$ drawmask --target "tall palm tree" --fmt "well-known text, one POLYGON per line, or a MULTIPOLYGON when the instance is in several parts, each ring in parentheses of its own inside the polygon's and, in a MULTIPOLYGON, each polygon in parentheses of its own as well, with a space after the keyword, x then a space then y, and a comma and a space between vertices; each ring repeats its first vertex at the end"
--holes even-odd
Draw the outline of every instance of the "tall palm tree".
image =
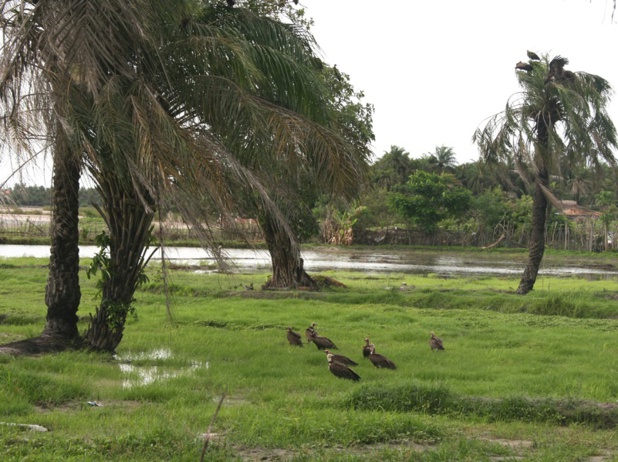
MULTIPOLYGON (((147 99, 156 98, 137 76, 138 72, 152 74, 159 68, 156 49, 160 44, 161 24, 180 24, 182 17, 187 14, 189 2, 158 3, 135 1, 104 0, 100 2, 85 2, 78 0, 50 0, 28 1, 7 0, 0 3, 4 36, 0 72, 0 93, 9 117, 5 119, 13 129, 16 145, 31 148, 42 140, 50 145, 54 164, 53 193, 52 246, 46 300, 48 305, 47 324, 42 337, 72 340, 77 336, 77 311, 80 300, 78 272, 78 186, 84 160, 88 158, 93 166, 104 157, 102 148, 113 146, 116 160, 123 160, 123 154, 157 152, 150 158, 164 176, 171 163, 152 160, 159 152, 148 137, 148 129, 166 129, 160 122, 155 128, 151 117, 139 118, 139 111, 131 111, 135 121, 133 129, 137 137, 126 137, 126 120, 116 116, 118 112, 95 111, 100 106, 134 108, 147 99), (116 96, 123 91, 126 98, 122 101, 116 96), (133 84, 131 92, 126 92, 127 83, 133 84), (151 56, 144 51, 155 51, 151 56)), ((129 166, 128 176, 137 184, 146 184, 136 162, 120 162, 121 166, 129 166)), ((168 130, 165 149, 161 149, 161 161, 173 150, 168 146, 175 142, 168 130)), ((108 172, 110 178, 123 178, 108 172)), ((153 116, 161 115, 154 110, 153 116)))
MULTIPOLYGON (((211 126, 230 147, 236 160, 260 179, 269 198, 256 194, 253 185, 245 189, 245 194, 264 234, 271 257, 273 273, 268 285, 272 287, 291 287, 311 285, 312 279, 304 272, 298 237, 300 212, 311 205, 303 202, 319 184, 319 193, 328 193, 349 198, 358 192, 366 169, 366 160, 369 155, 368 143, 372 137, 370 118, 356 117, 357 113, 364 114, 363 110, 350 108, 346 76, 327 67, 314 55, 313 39, 296 26, 282 24, 267 17, 261 17, 241 9, 210 8, 204 11, 203 21, 234 30, 248 43, 270 53, 255 61, 256 75, 268 79, 251 90, 251 94, 270 105, 283 119, 285 126, 277 127, 278 122, 273 117, 265 118, 258 132, 251 126, 244 127, 211 126), (274 138, 272 130, 284 137, 274 138), (337 88, 332 87, 336 80, 337 88)), ((228 78, 233 81, 239 77, 231 73, 228 78)))
POLYGON ((528 262, 516 293, 525 294, 533 289, 544 252, 547 215, 554 199, 549 189, 550 175, 558 173, 561 159, 566 155, 583 157, 598 156, 612 163, 616 163, 611 150, 617 146, 616 130, 606 111, 611 92, 610 84, 601 77, 583 72, 572 72, 565 69, 568 59, 556 55, 551 61, 546 55, 540 60, 532 60, 528 63, 517 63, 516 76, 523 90, 508 102, 505 111, 491 118, 485 127, 476 131, 473 139, 479 146, 484 158, 512 160, 523 181, 533 184, 534 191, 528 262))
MULTIPOLYGON (((209 236, 204 221, 214 209, 225 214, 236 208, 236 190, 249 188, 282 229, 290 231, 264 184, 271 180, 268 163, 283 160, 290 166, 307 165, 335 191, 344 191, 357 181, 360 164, 354 147, 342 135, 335 123, 313 51, 313 39, 301 29, 252 14, 247 10, 190 0, 171 2, 104 0, 95 3, 78 0, 40 0, 36 2, 17 1, 1 3, 7 40, 4 47, 0 91, 17 126, 32 125, 42 111, 49 121, 42 133, 59 147, 65 137, 68 149, 54 151, 54 165, 77 164, 77 168, 60 168, 63 183, 55 180, 54 188, 72 192, 68 185, 76 184, 84 161, 108 199, 102 210, 110 228, 111 270, 103 292, 103 299, 89 329, 89 346, 112 351, 121 339, 124 318, 144 256, 146 241, 128 242, 135 235, 146 236, 160 196, 175 203, 187 219, 209 236), (119 267, 129 258, 137 265, 124 272, 119 267), (38 87, 32 99, 22 91, 29 85, 38 87)), ((58 235, 65 238, 77 230, 77 208, 64 211, 74 219, 61 221, 58 235)), ((58 295, 57 277, 50 272, 49 292, 58 295)), ((78 268, 74 261, 69 270, 76 276, 78 268)), ((77 249, 77 240, 62 242, 77 249)), ((66 318, 76 320, 74 311, 66 318)))
MULTIPOLYGON (((110 253, 117 261, 103 292, 104 297, 87 333, 88 343, 98 349, 113 350, 122 337, 123 324, 134 293, 137 271, 145 262, 146 240, 159 194, 170 196, 186 219, 200 229, 214 210, 223 214, 240 207, 237 195, 240 189, 249 190, 256 205, 267 219, 272 245, 284 258, 280 267, 295 275, 302 274, 302 262, 295 235, 274 197, 272 186, 280 183, 275 172, 310 171, 333 191, 346 191, 357 185, 362 160, 336 127, 311 46, 311 38, 298 29, 238 8, 232 9, 217 5, 207 5, 174 23, 164 36, 164 46, 149 51, 147 42, 140 55, 161 57, 151 68, 136 61, 137 76, 124 85, 115 81, 110 93, 124 87, 127 95, 110 105, 114 95, 96 100, 93 112, 98 120, 125 120, 126 134, 116 129, 109 140, 104 124, 97 128, 92 150, 97 155, 88 161, 93 175, 100 185, 115 184, 124 176, 124 186, 114 187, 106 204, 114 204, 115 191, 121 190, 131 200, 131 212, 116 217, 117 226, 110 227, 110 253), (142 227, 129 235, 143 237, 139 245, 128 246, 122 231, 138 223, 142 227), (131 252, 121 255, 113 251, 114 237, 118 238, 117 251, 131 252), (133 261, 128 276, 120 265, 133 261), (128 99, 133 102, 128 112, 122 102, 128 99), (144 147, 131 151, 131 144, 144 147)), ((112 206, 104 215, 110 225, 116 213, 112 206)), ((202 235, 213 248, 207 232, 202 235)))
POLYGON ((0 63, 0 97, 7 116, 4 120, 12 135, 11 144, 32 153, 43 145, 49 146, 53 161, 53 205, 50 270, 46 289, 47 321, 44 337, 73 340, 77 335, 77 310, 80 303, 78 237, 78 189, 84 147, 82 139, 84 134, 77 123, 78 116, 71 103, 73 93, 80 91, 96 94, 111 68, 120 73, 128 71, 128 65, 120 51, 125 42, 118 41, 114 33, 133 29, 131 25, 136 23, 136 6, 126 2, 103 1, 96 4, 77 0, 41 1, 4 0, 0 3, 1 27, 3 32, 2 55, 0 63))

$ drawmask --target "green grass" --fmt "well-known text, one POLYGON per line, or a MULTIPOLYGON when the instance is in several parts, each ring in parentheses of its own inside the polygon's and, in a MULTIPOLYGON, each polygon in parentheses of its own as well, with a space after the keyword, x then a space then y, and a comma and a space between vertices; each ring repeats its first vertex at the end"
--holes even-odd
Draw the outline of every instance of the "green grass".
MULTIPOLYGON (((137 293, 138 319, 129 321, 116 357, 84 352, 71 352, 34 358, 0 356, 0 422, 42 425, 50 430, 43 434, 17 426, 0 424, 0 459, 8 461, 199 460, 204 434, 222 393, 227 395, 212 431, 218 435, 210 443, 208 460, 251 460, 277 456, 284 460, 347 460, 489 461, 519 457, 532 461, 618 460, 616 433, 618 389, 618 306, 615 281, 541 278, 534 292, 523 298, 513 293, 518 278, 481 277, 448 279, 398 274, 380 275, 349 272, 324 272, 349 286, 345 289, 327 289, 319 293, 244 291, 243 286, 252 282, 257 287, 266 280, 267 273, 227 276, 215 273, 171 272, 172 320, 168 319, 160 273, 155 266, 150 271, 150 283, 137 293), (309 344, 301 348, 288 346, 284 329, 290 325, 301 331, 315 321, 321 334, 333 339, 342 353, 361 363, 355 369, 363 379, 358 384, 337 379, 328 370, 325 354, 309 344), (374 369, 360 354, 366 335, 376 344, 377 350, 397 363, 397 371, 374 369), (446 352, 431 352, 427 342, 431 330, 444 339, 446 352), (410 290, 398 290, 404 280, 410 290)), ((7 342, 40 334, 45 321, 44 289, 47 275, 44 260, 13 259, 0 261, 0 341, 7 342)), ((96 306, 94 282, 83 277, 82 318, 96 306)))

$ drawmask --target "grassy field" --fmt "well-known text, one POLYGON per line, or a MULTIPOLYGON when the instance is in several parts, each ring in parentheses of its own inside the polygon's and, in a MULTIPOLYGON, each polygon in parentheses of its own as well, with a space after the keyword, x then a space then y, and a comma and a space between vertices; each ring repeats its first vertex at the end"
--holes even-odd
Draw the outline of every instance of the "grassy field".
MULTIPOLYGON (((326 288, 320 293, 244 291, 244 284, 261 285, 268 274, 230 275, 175 270, 170 274, 171 314, 166 308, 165 291, 158 268, 150 268, 150 283, 137 293, 138 318, 130 321, 116 356, 74 351, 41 357, 0 357, 0 457, 1 461, 199 461, 205 434, 221 396, 226 396, 212 429, 206 460, 387 461, 577 461, 600 462, 618 460, 618 282, 541 277, 534 292, 524 297, 513 294, 519 278, 478 277, 445 279, 433 276, 387 275, 348 272, 322 273, 346 284, 347 288, 326 288), (338 379, 329 372, 325 354, 311 345, 289 346, 284 331, 288 325, 301 331, 315 321, 321 334, 333 339, 341 353, 360 363, 354 369, 362 378, 358 383, 338 379), (399 367, 396 371, 376 369, 360 355, 366 336, 399 367), (427 342, 432 331, 444 339, 445 352, 432 352, 427 342), (48 430, 42 433, 20 424, 40 425, 48 430)), ((39 335, 45 322, 44 289, 47 275, 46 260, 14 259, 0 261, 0 343, 39 335)), ((83 275, 82 318, 96 306, 94 283, 83 275)))

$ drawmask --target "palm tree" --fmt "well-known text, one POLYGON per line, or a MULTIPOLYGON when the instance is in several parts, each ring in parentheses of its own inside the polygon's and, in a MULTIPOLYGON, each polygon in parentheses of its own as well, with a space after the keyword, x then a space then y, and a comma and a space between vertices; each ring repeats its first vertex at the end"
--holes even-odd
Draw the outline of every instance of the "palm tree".
MULTIPOLYGON (((346 191, 358 186, 362 160, 336 127, 311 47, 310 37, 296 29, 241 9, 207 5, 166 35, 166 46, 143 54, 161 56, 161 62, 155 62, 153 73, 148 67, 124 88, 133 102, 130 112, 123 116, 124 105, 115 104, 108 108, 107 97, 92 112, 101 120, 126 120, 127 131, 120 139, 117 128, 111 140, 94 138, 93 145, 96 156, 88 162, 109 207, 103 217, 111 225, 119 207, 111 207, 120 190, 130 201, 130 211, 115 217, 116 225, 110 227, 110 256, 117 261, 104 286, 103 299, 87 333, 88 343, 95 348, 113 351, 122 337, 124 321, 130 308, 139 270, 148 259, 145 255, 149 227, 158 204, 157 195, 171 196, 186 220, 206 231, 203 235, 207 246, 214 247, 203 224, 214 211, 226 214, 242 205, 235 195, 241 189, 247 190, 264 220, 269 248, 278 250, 273 255, 273 269, 295 277, 294 283, 304 284, 302 261, 295 235, 278 203, 273 185, 281 186, 277 174, 309 171, 332 191, 346 191), (140 133, 147 133, 149 143, 142 148, 146 155, 157 150, 156 169, 139 148, 135 154, 130 145, 143 143, 140 133), (143 240, 128 246, 127 238, 139 235, 143 240), (104 184, 117 184, 108 195, 104 184), (137 223, 141 226, 127 235, 126 230, 137 223), (127 272, 119 265, 133 262, 127 272), (158 95, 155 101, 143 95, 158 95), (123 147, 124 139, 131 141, 123 147)), ((104 134, 106 127, 102 126, 93 132, 104 134)), ((287 284, 288 277, 278 284, 287 284)))
POLYGON ((405 184, 408 180, 413 171, 412 162, 407 151, 403 148, 395 145, 392 145, 389 151, 385 152, 382 157, 373 164, 371 169, 374 182, 378 185, 384 187, 389 190, 394 186, 400 184, 405 184))
MULTIPOLYGON (((239 135, 238 124, 233 127, 236 132, 229 136, 227 127, 213 127, 230 146, 236 160, 260 179, 268 198, 258 195, 254 187, 245 188, 244 195, 263 232, 271 257, 273 272, 267 286, 272 287, 313 286, 313 280, 304 271, 299 242, 302 227, 310 215, 311 199, 319 194, 330 194, 350 199, 359 192, 366 169, 366 160, 369 155, 368 143, 373 137, 371 126, 371 108, 350 100, 362 97, 355 94, 346 75, 326 66, 313 54, 311 37, 267 17, 260 17, 239 9, 206 10, 205 20, 210 21, 216 15, 216 23, 221 27, 229 27, 242 35, 242 39, 261 49, 270 50, 274 60, 262 61, 267 55, 254 63, 260 75, 268 76, 268 81, 256 86, 253 94, 271 105, 283 119, 286 127, 262 126, 258 134, 252 126, 239 135), (286 138, 273 138, 271 130, 283 134, 286 138), (280 131, 285 128, 292 137, 280 131)), ((275 121, 270 117, 263 120, 275 121)))
POLYGON ((127 64, 118 49, 122 46, 108 32, 126 30, 135 22, 135 7, 125 2, 101 2, 96 5, 76 0, 45 1, 28 1, 6 0, 0 3, 1 26, 4 36, 0 66, 0 99, 5 109, 5 127, 11 131, 11 142, 13 146, 32 154, 43 145, 51 151, 53 160, 53 213, 51 229, 51 247, 50 270, 46 289, 47 321, 43 336, 49 339, 75 340, 77 334, 77 310, 80 303, 78 235, 78 190, 83 150, 82 133, 76 125, 76 114, 71 105, 72 95, 79 87, 94 95, 110 68, 127 70, 127 64), (121 20, 110 16, 111 11, 121 20))
MULTIPOLYGON (((6 0, 0 4, 4 37, 0 67, 0 93, 8 115, 5 121, 11 128, 15 145, 33 151, 41 143, 47 143, 51 150, 54 164, 52 238, 50 269, 46 291, 46 301, 48 305, 47 322, 42 337, 73 341, 78 334, 76 313, 80 302, 78 235, 78 186, 84 159, 98 160, 102 146, 114 146, 117 152, 133 152, 139 144, 115 135, 117 131, 126 135, 118 118, 106 119, 105 113, 92 110, 106 102, 115 102, 126 107, 135 106, 139 98, 120 100, 112 97, 116 87, 125 88, 127 80, 135 82, 136 70, 152 69, 153 60, 138 53, 147 49, 152 52, 160 43, 153 31, 159 31, 162 19, 187 12, 184 3, 153 5, 114 0, 107 0, 95 3, 76 0, 51 0, 28 1, 6 0)), ((145 87, 135 85, 133 96, 145 87)))
POLYGON ((457 164, 456 156, 452 148, 442 145, 444 146, 436 146, 434 153, 428 153, 428 159, 429 165, 433 167, 433 168, 438 174, 442 174, 446 171, 452 171, 457 164))
MULTIPOLYGON (((265 185, 271 179, 269 163, 285 159, 289 167, 304 164, 336 191, 344 191, 358 181, 359 160, 354 147, 344 138, 332 116, 326 90, 319 74, 320 66, 313 53, 313 39, 301 29, 252 14, 247 10, 189 0, 176 2, 151 2, 108 0, 95 3, 78 0, 39 0, 34 7, 30 2, 4 2, 2 9, 7 40, 4 47, 0 88, 16 126, 33 125, 43 110, 47 124, 41 132, 59 147, 69 148, 54 150, 54 164, 59 166, 53 188, 68 191, 78 182, 82 161, 88 166, 107 202, 101 208, 110 229, 110 277, 104 281, 103 298, 86 336, 91 347, 112 351, 121 339, 123 325, 145 256, 147 232, 161 197, 166 197, 209 239, 208 226, 203 223, 213 210, 226 214, 237 208, 236 191, 249 188, 262 206, 271 213, 279 227, 291 233, 265 185), (32 99, 21 91, 31 85, 38 87, 32 99), (133 261, 131 268, 121 272, 122 264, 133 261), (135 235, 141 236, 137 243, 129 242, 135 235), (77 168, 59 168, 66 163, 77 168)), ((58 235, 77 252, 77 241, 67 240, 77 229, 77 209, 62 209, 72 220, 62 220, 58 235)), ((56 276, 51 271, 48 292, 62 295, 56 276)), ((28 144, 30 131, 24 129, 21 140, 28 144)), ((76 276, 78 268, 74 261, 69 270, 76 276)), ((53 205, 58 210, 70 202, 53 205)), ((65 318, 77 321, 74 312, 65 318)), ((59 260, 67 253, 57 252, 59 260)))
POLYGON ((545 249, 545 226, 551 202, 556 200, 549 190, 550 175, 557 173, 563 156, 600 157, 611 163, 615 162, 611 149, 617 145, 615 128, 606 111, 611 91, 610 85, 603 78, 583 72, 572 72, 563 68, 568 64, 568 59, 557 56, 550 61, 546 55, 540 60, 532 60, 526 65, 517 64, 516 75, 523 91, 508 101, 505 111, 491 118, 484 128, 476 131, 473 139, 479 145, 483 158, 512 160, 520 176, 534 188, 528 262, 516 293, 525 294, 533 289, 545 249))

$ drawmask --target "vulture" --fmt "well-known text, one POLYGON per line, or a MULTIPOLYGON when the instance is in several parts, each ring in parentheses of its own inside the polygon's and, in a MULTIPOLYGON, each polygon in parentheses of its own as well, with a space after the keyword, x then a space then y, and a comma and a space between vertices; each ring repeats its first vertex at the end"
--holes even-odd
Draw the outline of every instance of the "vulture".
POLYGON ((327 348, 326 350, 324 350, 327 356, 330 355, 332 360, 333 361, 348 366, 358 366, 358 363, 343 355, 336 354, 332 354, 327 348))
POLYGON ((367 358, 371 353, 373 347, 374 349, 374 345, 370 343, 370 339, 369 338, 365 338, 365 344, 362 349, 362 353, 364 358, 367 359, 367 358))
POLYGON ((316 324, 314 321, 305 331, 305 335, 307 340, 307 343, 310 343, 312 340, 314 335, 317 335, 316 324))
POLYGON ((338 349, 336 345, 329 339, 325 337, 317 335, 317 331, 312 336, 310 341, 313 341, 316 346, 318 350, 333 349, 338 349))
POLYGON ((290 345, 294 346, 298 346, 302 347, 303 345, 302 339, 300 334, 296 332, 293 331, 291 327, 287 327, 287 338, 290 345))
POLYGON ((335 361, 333 358, 339 355, 334 355, 330 353, 327 353, 327 357, 329 368, 332 374, 339 378, 347 379, 355 381, 359 381, 361 378, 360 376, 346 365, 340 362, 335 361))
POLYGON ((527 50, 527 55, 529 59, 537 61, 540 61, 540 57, 535 53, 531 51, 527 50))
POLYGON ((432 351, 437 350, 444 350, 443 344, 441 339, 436 336, 435 335, 433 331, 432 330, 431 335, 431 336, 429 340, 429 344, 431 348, 432 351))
POLYGON ((564 70, 564 66, 569 63, 568 59, 560 56, 555 56, 557 57, 553 58, 549 65, 549 70, 546 78, 544 83, 547 83, 553 80, 561 81, 567 79, 574 79, 575 75, 573 72, 564 70))
POLYGON ((522 62, 521 61, 516 64, 515 68, 518 70, 530 71, 533 70, 533 66, 531 64, 522 62))
POLYGON ((368 358, 376 368, 385 368, 394 370, 397 369, 396 364, 386 357, 380 354, 375 353, 375 346, 372 345, 370 355, 369 353, 368 358))

